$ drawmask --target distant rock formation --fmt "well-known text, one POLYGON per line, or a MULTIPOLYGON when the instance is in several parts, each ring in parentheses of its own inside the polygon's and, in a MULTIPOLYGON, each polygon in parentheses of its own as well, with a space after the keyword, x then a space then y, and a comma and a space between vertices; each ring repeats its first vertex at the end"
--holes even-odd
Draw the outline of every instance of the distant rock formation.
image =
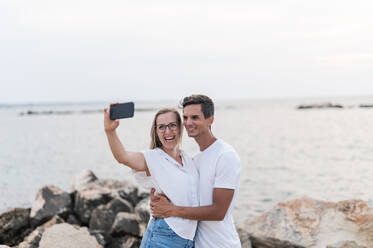
POLYGON ((338 109, 344 108, 344 106, 340 104, 335 104, 328 102, 324 103, 310 104, 302 104, 297 107, 297 109, 317 109, 334 108, 340 108, 338 109))

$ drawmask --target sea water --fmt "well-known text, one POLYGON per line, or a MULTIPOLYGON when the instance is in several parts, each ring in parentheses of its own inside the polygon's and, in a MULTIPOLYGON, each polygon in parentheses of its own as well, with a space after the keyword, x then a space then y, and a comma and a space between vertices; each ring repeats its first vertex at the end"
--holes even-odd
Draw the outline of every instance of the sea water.
MULTIPOLYGON (((229 143, 237 150, 242 162, 242 170, 238 195, 236 200, 234 216, 237 222, 253 219, 279 202, 306 196, 321 200, 334 201, 350 199, 361 199, 373 204, 373 109, 357 107, 361 104, 373 103, 373 98, 355 98, 270 100, 216 101, 215 119, 212 129, 215 136, 229 143), (318 102, 328 100, 342 104, 344 109, 321 109, 299 110, 295 107, 299 104, 318 102)), ((74 176, 86 169, 90 169, 100 178, 111 178, 130 181, 136 183, 129 169, 115 161, 110 151, 103 128, 103 113, 98 111, 82 112, 82 110, 102 110, 107 103, 94 104, 44 105, 28 105, 0 107, 0 212, 12 207, 30 207, 38 189, 47 184, 53 184, 66 191, 70 191, 74 176), (52 110, 57 111, 69 111, 68 114, 21 115, 29 110, 38 111, 52 110)), ((164 103, 143 103, 144 111, 136 111, 134 118, 121 120, 118 132, 121 141, 128 150, 140 151, 148 148, 150 140, 150 129, 155 110, 148 109, 176 105, 173 101, 164 103)), ((198 153, 198 145, 184 133, 183 140, 183 149, 191 155, 198 153)))

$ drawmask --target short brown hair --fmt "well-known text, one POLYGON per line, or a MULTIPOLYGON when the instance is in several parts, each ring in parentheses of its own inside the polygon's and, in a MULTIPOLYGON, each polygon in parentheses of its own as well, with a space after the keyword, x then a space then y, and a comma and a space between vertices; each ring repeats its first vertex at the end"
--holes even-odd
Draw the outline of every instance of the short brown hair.
POLYGON ((179 112, 174 108, 162 108, 155 114, 152 125, 150 134, 151 136, 150 150, 158 147, 160 148, 163 146, 160 140, 156 131, 157 125, 157 118, 159 115, 171 112, 175 114, 177 120, 178 132, 178 136, 179 136, 178 140, 178 144, 180 144, 182 139, 182 134, 183 132, 181 118, 179 112))
POLYGON ((201 104, 201 111, 202 111, 205 118, 208 118, 214 115, 214 105, 213 101, 207 96, 203 95, 198 94, 200 95, 193 95, 185 97, 180 103, 180 105, 184 108, 189 105, 196 104, 201 104))

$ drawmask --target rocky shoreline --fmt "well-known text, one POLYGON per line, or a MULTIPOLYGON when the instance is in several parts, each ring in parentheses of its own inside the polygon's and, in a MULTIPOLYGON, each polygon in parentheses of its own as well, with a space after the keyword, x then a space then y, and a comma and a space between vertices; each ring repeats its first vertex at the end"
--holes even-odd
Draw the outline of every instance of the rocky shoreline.
MULTIPOLYGON (((47 185, 39 190, 31 208, 16 208, 0 213, 0 248, 126 248, 134 248, 139 246, 150 216, 149 201, 149 195, 128 182, 109 179, 99 179, 90 171, 84 171, 75 178, 71 192, 65 192, 53 185, 47 185)), ((363 201, 355 200, 333 203, 304 198, 277 204, 274 208, 252 220, 237 227, 243 248, 292 248, 315 247, 342 248, 363 248, 373 247, 373 210, 363 201)))

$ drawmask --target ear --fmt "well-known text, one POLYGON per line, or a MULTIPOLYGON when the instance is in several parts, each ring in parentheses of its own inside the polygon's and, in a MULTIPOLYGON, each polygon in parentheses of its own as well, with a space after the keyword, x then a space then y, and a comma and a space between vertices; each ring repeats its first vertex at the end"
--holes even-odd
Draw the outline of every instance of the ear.
POLYGON ((212 125, 214 120, 214 116, 210 116, 208 119, 207 117, 207 120, 210 127, 212 125))

